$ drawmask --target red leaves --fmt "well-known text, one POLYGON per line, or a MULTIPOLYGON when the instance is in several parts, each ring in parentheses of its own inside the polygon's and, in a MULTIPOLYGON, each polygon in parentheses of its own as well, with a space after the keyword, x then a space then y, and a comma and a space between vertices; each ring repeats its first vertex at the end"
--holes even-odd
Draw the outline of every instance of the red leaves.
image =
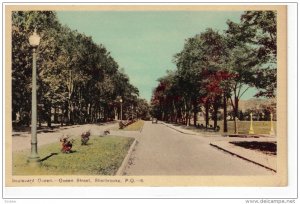
POLYGON ((158 86, 154 89, 151 101, 152 106, 153 105, 165 105, 172 104, 173 101, 176 102, 180 101, 182 98, 182 96, 171 94, 168 91, 172 85, 170 82, 166 81, 161 81, 158 86))
POLYGON ((233 79, 237 77, 237 74, 231 73, 227 71, 223 71, 223 70, 215 72, 210 72, 207 70, 205 70, 204 72, 204 76, 203 74, 202 77, 205 76, 207 80, 206 79, 207 83, 205 84, 205 88, 207 93, 205 96, 205 97, 200 98, 200 103, 205 103, 209 101, 210 100, 215 100, 216 97, 221 95, 224 91, 225 87, 225 82, 229 80, 233 79))
POLYGON ((218 95, 222 94, 223 90, 222 83, 223 82, 227 80, 233 79, 238 76, 237 75, 233 73, 230 73, 226 71, 216 71, 218 72, 211 73, 207 76, 208 82, 206 86, 207 92, 213 94, 218 95))
POLYGON ((161 83, 156 87, 155 91, 158 92, 163 92, 166 88, 167 84, 163 82, 159 82, 161 83))

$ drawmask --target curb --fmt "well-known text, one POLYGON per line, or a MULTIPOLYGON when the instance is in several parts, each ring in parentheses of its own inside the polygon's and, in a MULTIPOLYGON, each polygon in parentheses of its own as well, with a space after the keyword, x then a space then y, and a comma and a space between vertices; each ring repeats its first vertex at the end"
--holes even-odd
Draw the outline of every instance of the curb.
POLYGON ((255 164, 265 168, 272 171, 277 172, 277 171, 271 168, 260 163, 254 161, 245 157, 239 155, 223 148, 217 145, 210 143, 210 145, 214 147, 230 154, 238 157, 242 159, 255 164))
POLYGON ((143 125, 140 129, 139 132, 141 133, 144 127, 145 123, 144 119, 143 121, 144 121, 143 125))
POLYGON ((134 148, 137 142, 136 138, 133 143, 131 145, 127 153, 127 154, 118 170, 115 175, 121 176, 123 173, 131 155, 134 148))
POLYGON ((184 134, 191 135, 198 135, 195 133, 191 133, 183 131, 178 128, 176 128, 163 122, 160 122, 163 124, 168 127, 177 131, 184 134))

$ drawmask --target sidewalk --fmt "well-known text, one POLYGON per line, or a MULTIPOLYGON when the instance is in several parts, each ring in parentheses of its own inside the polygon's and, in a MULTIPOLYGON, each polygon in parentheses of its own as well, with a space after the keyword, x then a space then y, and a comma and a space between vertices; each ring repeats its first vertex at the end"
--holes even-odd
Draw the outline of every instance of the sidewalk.
MULTIPOLYGON (((246 149, 246 148, 239 147, 233 144, 232 144, 228 141, 215 141, 210 143, 210 145, 238 157, 256 164, 276 172, 277 168, 277 161, 276 163, 277 158, 276 156, 270 155, 265 154, 258 151, 246 149)), ((230 142, 234 142, 237 140, 234 140, 230 142)), ((250 142, 254 141, 254 140, 252 140, 250 142)), ((255 140, 255 141, 258 141, 259 140, 255 140)))
POLYGON ((180 127, 162 122, 160 122, 166 126, 184 134, 191 135, 201 136, 209 141, 209 144, 213 147, 217 148, 223 151, 231 154, 240 158, 256 164, 276 172, 277 168, 277 159, 276 155, 269 155, 256 150, 252 150, 241 147, 234 145, 229 142, 275 142, 277 137, 269 137, 265 135, 261 135, 260 137, 224 137, 220 133, 202 132, 195 132, 191 130, 187 130, 180 127), (208 136, 211 135, 211 137, 208 136))
MULTIPOLYGON (((38 130, 38 135, 37 133, 38 141, 38 146, 39 146, 55 142, 58 142, 61 136, 65 134, 71 137, 72 138, 78 138, 84 132, 90 130, 92 136, 100 136, 103 132, 105 130, 111 130, 119 125, 116 123, 106 123, 104 124, 87 124, 81 125, 65 126, 52 129, 50 128, 43 128, 42 130, 38 130)), ((26 149, 30 149, 31 133, 27 131, 22 131, 24 132, 19 131, 21 132, 12 132, 12 151, 18 151, 26 149)), ((132 135, 122 133, 119 131, 110 131, 110 135, 123 136, 128 137, 132 135)))
POLYGON ((195 135, 197 135, 197 133, 193 131, 181 128, 182 127, 178 127, 172 124, 170 124, 160 121, 159 123, 163 124, 168 127, 184 134, 195 135))

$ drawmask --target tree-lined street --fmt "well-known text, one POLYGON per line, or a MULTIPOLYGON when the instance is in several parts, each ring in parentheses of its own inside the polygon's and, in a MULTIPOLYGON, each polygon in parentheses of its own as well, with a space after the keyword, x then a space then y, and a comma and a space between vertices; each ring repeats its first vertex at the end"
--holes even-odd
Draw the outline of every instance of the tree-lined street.
MULTIPOLYGON (((277 61, 277 16, 275 11, 248 11, 233 13, 235 21, 226 18, 221 26, 218 18, 211 20, 217 25, 213 27, 204 27, 196 32, 188 33, 173 43, 180 45, 165 57, 163 49, 171 38, 158 34, 162 27, 170 25, 177 37, 179 25, 193 27, 182 22, 177 25, 168 21, 169 15, 163 12, 153 13, 118 13, 117 21, 120 26, 125 18, 140 21, 127 29, 126 19, 123 29, 130 38, 120 32, 112 41, 112 20, 109 25, 97 20, 103 19, 106 15, 113 19, 112 13, 94 13, 96 19, 86 16, 77 24, 86 29, 79 31, 71 26, 74 21, 69 19, 70 25, 65 25, 59 21, 58 12, 62 16, 70 14, 75 18, 77 13, 68 13, 52 11, 12 11, 12 18, 12 133, 12 152, 31 149, 31 155, 28 160, 34 166, 42 166, 43 172, 60 167, 62 158, 69 158, 75 172, 77 165, 71 154, 75 152, 78 159, 85 162, 85 157, 94 158, 94 154, 105 159, 104 165, 95 165, 98 161, 92 160, 93 164, 84 164, 90 167, 90 172, 113 174, 119 167, 123 158, 133 141, 138 140, 124 173, 128 175, 269 175, 273 172, 218 150, 210 145, 212 138, 202 137, 205 132, 213 132, 215 136, 222 139, 226 136, 242 138, 257 137, 271 138, 274 140, 262 143, 255 141, 255 147, 266 145, 258 151, 272 154, 272 162, 276 160, 276 127, 272 120, 276 121, 277 61), (106 35, 109 43, 104 44, 97 38, 101 33, 97 32, 90 36, 85 31, 95 32, 94 28, 82 24, 86 18, 98 24, 97 30, 103 32, 110 30, 106 35), (191 126, 198 131, 198 136, 185 134, 171 129, 159 121, 187 127, 191 126), (57 158, 51 153, 50 159, 57 159, 51 168, 38 154, 38 148, 46 155, 49 147, 50 151, 62 148, 57 158), (240 108, 242 98, 251 89, 256 92, 246 98, 256 97, 245 110, 240 108), (154 24, 149 24, 157 33, 148 30, 143 21, 134 15, 140 15, 154 24), (155 63, 167 59, 173 62, 174 67, 155 63), (151 81, 143 80, 155 70, 158 75, 151 81), (92 137, 96 145, 107 147, 107 152, 88 143, 92 137), (147 86, 148 100, 141 97, 144 86, 147 86), (117 51, 122 46, 134 50, 134 52, 117 51), (72 151, 77 145, 78 149, 84 150, 85 154, 80 155, 80 151, 72 151), (238 128, 238 123, 243 124, 243 133, 238 128), (110 155, 116 162, 106 162, 110 160, 106 155, 110 155), (156 21, 159 15, 164 17, 161 22, 156 21), (135 44, 133 40, 142 40, 140 44, 135 44), (155 66, 151 67, 148 60, 152 60, 155 66), (151 54, 161 53, 162 58, 151 54), (144 33, 139 37, 134 31, 144 33), (89 147, 95 153, 89 155, 89 147), (254 129, 253 117, 257 120, 254 129), (264 132, 257 132, 256 126, 264 132), (161 68, 166 73, 162 77, 161 68), (150 85, 156 80, 155 87, 150 85), (154 45, 156 51, 150 51, 154 45), (110 46, 116 48, 112 52, 110 46), (258 104, 257 97, 262 100, 258 104), (105 140, 111 136, 112 140, 105 140)), ((191 22, 187 16, 206 16, 207 12, 199 13, 174 12, 175 17, 191 22)), ((227 17, 230 13, 223 11, 219 14, 227 17)), ((20 170, 27 165, 23 158, 20 170)), ((244 148, 249 149, 252 144, 246 143, 244 148)), ((200 23, 193 18, 194 23, 200 23)))

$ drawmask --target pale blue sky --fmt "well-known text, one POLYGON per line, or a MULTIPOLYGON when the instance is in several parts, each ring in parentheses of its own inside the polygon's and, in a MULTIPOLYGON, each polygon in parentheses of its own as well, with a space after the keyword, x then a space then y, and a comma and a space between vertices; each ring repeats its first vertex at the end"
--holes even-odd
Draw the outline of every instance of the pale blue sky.
MULTIPOLYGON (((227 19, 238 22, 242 11, 220 11, 216 12, 208 11, 87 11, 57 11, 60 22, 67 25, 71 28, 92 37, 95 43, 104 45, 122 69, 123 68, 130 78, 131 83, 139 89, 141 97, 150 101, 152 90, 157 84, 157 79, 165 75, 166 70, 175 69, 175 65, 172 61, 174 55, 182 50, 185 39, 192 37, 204 31, 208 28, 218 29, 221 32, 227 28, 226 23, 227 19)), ((250 91, 247 98, 253 96, 253 91, 250 91)))

